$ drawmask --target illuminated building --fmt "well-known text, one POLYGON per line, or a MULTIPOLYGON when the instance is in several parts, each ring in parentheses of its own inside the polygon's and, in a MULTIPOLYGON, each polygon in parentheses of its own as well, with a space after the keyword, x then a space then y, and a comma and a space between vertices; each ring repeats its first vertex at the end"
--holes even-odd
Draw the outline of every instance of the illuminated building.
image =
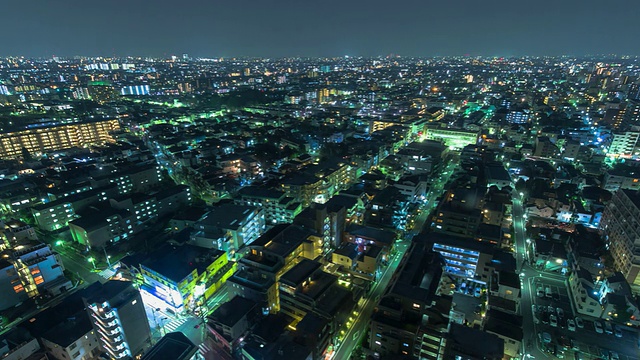
POLYGON ((0 158, 10 159, 22 157, 22 148, 26 149, 32 154, 38 154, 62 150, 74 147, 78 147, 82 148, 92 144, 99 144, 107 142, 115 142, 111 133, 120 129, 120 125, 117 119, 111 119, 109 120, 100 120, 68 124, 52 125, 4 133, 0 134, 0 158))
POLYGON ((148 259, 139 264, 144 283, 142 289, 165 303, 168 308, 177 313, 195 309, 203 304, 214 292, 218 290, 235 271, 236 263, 229 261, 225 252, 214 249, 208 249, 187 244, 177 247, 166 245, 150 254, 148 259))
POLYGON ((382 358, 386 358, 392 355, 403 355, 409 358, 415 358, 432 360, 441 359, 445 344, 444 340, 449 323, 449 318, 452 302, 450 298, 437 296, 436 292, 443 272, 444 262, 440 254, 431 251, 429 242, 414 241, 408 250, 408 254, 399 264, 397 272, 376 307, 371 317, 368 340, 370 349, 376 353, 382 358))
MULTIPOLYGON (((296 327, 299 323, 303 323, 310 316, 315 316, 328 326, 327 333, 335 333, 339 325, 347 322, 352 308, 355 304, 354 297, 354 292, 344 285, 339 284, 338 277, 323 271, 321 263, 307 259, 302 260, 282 275, 279 281, 280 311, 293 319, 291 326, 296 327)), ((327 347, 329 338, 327 335, 324 341, 318 344, 315 357, 317 360, 327 347)))
POLYGON ((98 81, 93 81, 88 84, 87 88, 91 99, 99 103, 106 103, 115 101, 117 99, 117 95, 116 90, 113 86, 106 82, 98 81))
POLYGON ((256 302, 239 296, 234 296, 231 300, 219 306, 208 318, 207 325, 209 332, 222 347, 230 354, 240 346, 242 338, 255 322, 259 310, 256 302))
POLYGON ((145 164, 143 165, 136 165, 115 171, 117 172, 109 172, 99 175, 93 176, 90 180, 91 184, 94 188, 111 184, 116 184, 118 191, 121 195, 138 192, 143 193, 155 188, 162 180, 162 173, 160 167, 154 164, 145 164))
POLYGON ((0 311, 9 308, 27 299, 32 298, 44 293, 56 296, 66 289, 70 289, 73 284, 63 276, 64 267, 57 253, 51 250, 50 246, 36 241, 26 240, 11 248, 6 249, 0 253, 0 290, 3 294, 0 298, 0 311))
POLYGON ((98 289, 82 298, 99 340, 101 349, 106 352, 111 359, 130 359, 142 354, 150 344, 151 334, 142 299, 138 290, 134 288, 131 282, 119 281, 112 280, 105 283, 98 289))
POLYGON ((559 154, 559 150, 557 146, 553 143, 549 137, 546 136, 536 137, 535 145, 535 149, 533 155, 533 156, 547 158, 552 158, 559 154))
POLYGON ((299 226, 287 224, 279 224, 269 230, 245 248, 244 255, 238 262, 238 271, 229 280, 229 292, 231 296, 238 295, 257 302, 264 312, 276 313, 280 310, 280 305, 277 284, 282 274, 296 264, 303 258, 314 259, 322 254, 322 239, 306 229, 299 226))
POLYGON ((262 208, 264 212, 265 222, 268 224, 291 223, 296 216, 302 211, 302 204, 291 197, 287 197, 284 192, 276 190, 248 186, 241 189, 238 193, 239 198, 235 199, 236 203, 247 206, 257 206, 262 208))
POLYGON ((77 218, 77 213, 97 203, 108 201, 109 198, 115 195, 116 188, 112 185, 107 187, 99 188, 79 193, 50 202, 40 204, 31 208, 32 214, 39 228, 46 231, 54 231, 68 226, 69 221, 77 218))
POLYGON ((40 337, 44 348, 57 359, 84 360, 98 357, 101 351, 97 333, 93 328, 91 321, 88 314, 79 312, 74 316, 68 317, 55 325, 40 337))
POLYGON ((640 169, 634 166, 630 166, 618 165, 618 166, 605 172, 603 181, 602 188, 608 191, 614 192, 619 189, 640 190, 640 169))
POLYGON ((149 85, 132 85, 124 87, 123 87, 120 92, 122 96, 131 95, 140 96, 145 95, 149 95, 150 89, 149 85))
POLYGON ((640 291, 640 247, 637 239, 640 239, 640 195, 635 191, 621 189, 616 192, 604 211, 601 223, 601 228, 604 232, 605 238, 609 247, 610 253, 613 259, 615 269, 623 273, 627 281, 636 293, 640 291))
POLYGON ((631 99, 625 108, 621 126, 622 129, 626 130, 632 127, 636 127, 640 126, 640 100, 631 99))
POLYGON ((101 208, 93 208, 80 214, 81 218, 69 221, 69 229, 74 241, 88 248, 101 249, 115 243, 126 240, 135 233, 133 226, 136 224, 134 216, 129 212, 125 210, 119 210, 107 207, 101 208))
POLYGON ((425 139, 428 140, 432 140, 440 142, 451 149, 460 150, 467 145, 476 144, 478 139, 478 132, 434 127, 426 126, 425 139))
POLYGON ((506 114, 506 121, 513 124, 522 124, 530 122, 531 116, 528 110, 513 110, 506 114))
POLYGON ((625 158, 627 159, 640 157, 640 131, 628 131, 624 132, 613 132, 613 138, 607 152, 607 157, 621 158, 625 158))
POLYGON ((196 245, 208 248, 214 248, 226 252, 230 258, 235 258, 240 249, 250 244, 260 236, 265 230, 265 219, 263 210, 259 207, 230 204, 225 204, 214 208, 206 214, 194 225, 195 231, 190 238, 196 245))

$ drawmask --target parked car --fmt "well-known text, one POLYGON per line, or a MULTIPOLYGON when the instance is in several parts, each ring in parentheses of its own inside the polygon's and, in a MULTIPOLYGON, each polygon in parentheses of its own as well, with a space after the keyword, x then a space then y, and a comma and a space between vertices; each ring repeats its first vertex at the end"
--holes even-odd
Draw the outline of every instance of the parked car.
POLYGON ((598 321, 594 321, 594 325, 596 333, 602 334, 604 331, 602 324, 598 321))
POLYGON ((621 338, 622 336, 622 332, 619 326, 615 325, 614 326, 614 333, 616 337, 621 338))
POLYGON ((544 288, 543 290, 542 286, 538 286, 537 289, 537 296, 541 298, 543 298, 545 295, 544 288))
POLYGON ((574 321, 575 320, 569 319, 567 321, 567 327, 569 331, 576 331, 576 325, 574 321))
POLYGON ((576 317, 575 320, 575 322, 578 328, 584 328, 584 322, 581 317, 576 317))
POLYGON ((545 286, 545 296, 549 298, 553 297, 552 296, 552 293, 551 288, 547 286, 546 288, 545 286))
POLYGON ((555 308, 553 306, 549 306, 548 305, 547 310, 550 314, 554 314, 555 312, 555 308))
POLYGON ((550 325, 553 327, 557 327, 558 325, 557 318, 555 314, 550 314, 549 321, 550 325))
POLYGON ((564 312, 562 308, 558 307, 556 310, 557 314, 559 318, 564 318, 564 312))
POLYGON ((609 335, 612 335, 613 333, 613 329, 612 325, 609 321, 605 321, 605 333, 609 335))
POLYGON ((552 339, 550 334, 546 332, 544 332, 540 334, 540 338, 543 343, 551 343, 552 339))

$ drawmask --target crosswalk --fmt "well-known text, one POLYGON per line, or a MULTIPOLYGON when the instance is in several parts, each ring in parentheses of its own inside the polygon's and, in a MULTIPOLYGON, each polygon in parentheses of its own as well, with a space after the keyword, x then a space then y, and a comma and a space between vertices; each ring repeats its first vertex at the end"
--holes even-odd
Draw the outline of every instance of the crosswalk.
POLYGON ((168 333, 176 331, 181 325, 185 323, 188 319, 184 318, 180 319, 176 319, 164 325, 164 328, 165 334, 168 333))
POLYGON ((99 272, 98 275, 108 280, 115 275, 117 271, 110 268, 108 268, 104 270, 99 272))
POLYGON ((208 348, 210 347, 205 344, 207 343, 202 343, 198 346, 200 354, 204 355, 210 351, 211 351, 211 348, 208 348))

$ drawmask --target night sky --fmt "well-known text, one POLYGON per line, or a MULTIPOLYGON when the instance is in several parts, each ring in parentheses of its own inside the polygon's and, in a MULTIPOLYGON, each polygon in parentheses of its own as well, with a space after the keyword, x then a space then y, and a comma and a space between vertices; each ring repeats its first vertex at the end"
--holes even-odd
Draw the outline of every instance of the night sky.
POLYGON ((160 56, 187 53, 192 56, 213 57, 248 56, 271 57, 300 56, 369 56, 395 54, 409 56, 478 55, 487 56, 617 54, 640 55, 640 1, 635 0, 379 0, 69 0, 3 0, 0 4, 0 56, 122 56, 127 55, 160 56))

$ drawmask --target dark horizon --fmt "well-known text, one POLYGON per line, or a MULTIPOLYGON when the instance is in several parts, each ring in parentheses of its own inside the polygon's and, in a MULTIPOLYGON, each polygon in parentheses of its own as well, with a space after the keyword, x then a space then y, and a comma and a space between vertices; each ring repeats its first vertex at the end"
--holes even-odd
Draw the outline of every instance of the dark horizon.
POLYGON ((116 1, 109 3, 70 0, 63 2, 45 2, 36 7, 30 2, 13 2, 5 5, 0 18, 6 32, 0 56, 51 57, 92 56, 137 56, 164 57, 186 53, 194 57, 251 57, 272 58, 295 57, 385 56, 391 54, 409 57, 468 56, 500 57, 525 56, 585 56, 597 54, 640 55, 636 33, 640 33, 640 22, 635 20, 640 10, 640 2, 613 0, 604 5, 594 0, 539 1, 514 4, 506 0, 428 2, 416 0, 400 0, 392 2, 375 0, 359 3, 329 0, 322 3, 281 0, 268 3, 243 0, 218 4, 199 0, 139 2, 116 1))

